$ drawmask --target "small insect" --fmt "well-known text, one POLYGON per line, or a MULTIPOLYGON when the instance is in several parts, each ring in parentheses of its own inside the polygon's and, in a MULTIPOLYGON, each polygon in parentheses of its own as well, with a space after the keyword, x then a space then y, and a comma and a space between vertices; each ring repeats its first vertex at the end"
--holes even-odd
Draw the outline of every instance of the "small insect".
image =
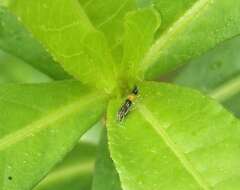
POLYGON ((134 86, 134 87, 130 95, 129 94, 127 98, 119 110, 117 114, 117 120, 120 122, 124 119, 129 112, 134 100, 135 100, 137 96, 139 91, 137 86, 134 86))

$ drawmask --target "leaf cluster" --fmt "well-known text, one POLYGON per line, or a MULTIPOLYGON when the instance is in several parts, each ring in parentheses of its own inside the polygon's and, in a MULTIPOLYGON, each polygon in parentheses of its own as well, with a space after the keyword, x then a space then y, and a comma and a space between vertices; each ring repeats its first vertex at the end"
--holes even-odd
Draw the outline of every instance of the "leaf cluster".
POLYGON ((168 190, 175 189, 194 190, 198 189, 209 190, 237 190, 240 186, 240 164, 238 159, 240 154, 240 122, 231 112, 239 116, 240 67, 239 63, 240 31, 240 3, 233 0, 183 0, 171 1, 149 0, 58 0, 54 1, 44 0, 1 0, 0 5, 0 60, 1 64, 0 81, 0 190, 9 190, 89 189, 96 190, 168 190), (128 115, 120 122, 116 119, 119 109, 135 85, 140 89, 128 115), (100 142, 93 142, 89 136, 82 140, 78 141, 90 128, 97 124, 97 132, 93 134, 93 138, 100 137, 100 142), (167 79, 169 83, 158 82, 159 77, 167 79))

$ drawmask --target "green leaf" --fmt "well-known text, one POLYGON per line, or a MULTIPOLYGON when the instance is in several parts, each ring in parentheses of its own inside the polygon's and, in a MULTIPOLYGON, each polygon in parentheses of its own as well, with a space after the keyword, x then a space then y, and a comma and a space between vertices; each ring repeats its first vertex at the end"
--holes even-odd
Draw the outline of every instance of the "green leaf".
POLYGON ((62 160, 66 153, 68 153, 78 141, 81 135, 98 120, 99 120, 105 109, 106 103, 106 97, 97 92, 85 87, 78 82, 72 81, 33 85, 1 85, 0 92, 0 110, 2 110, 0 117, 0 184, 1 190, 28 190, 34 187, 53 167, 57 163, 62 160))
POLYGON ((206 190, 215 189, 227 190, 228 189, 235 190, 239 189, 240 183, 239 177, 240 167, 239 157, 240 153, 240 125, 239 121, 235 118, 220 105, 214 101, 193 90, 168 84, 158 83, 144 83, 139 86, 140 94, 132 110, 122 123, 116 122, 116 113, 121 105, 121 101, 112 101, 108 110, 108 122, 107 126, 110 145, 110 151, 120 176, 123 189, 134 190, 141 190, 152 189, 156 190, 165 189, 165 190, 176 189, 193 190, 202 189, 206 190))
POLYGON ((240 102, 240 93, 238 93, 234 95, 230 98, 224 101, 223 105, 228 109, 234 113, 239 119, 240 117, 240 106, 239 108, 240 102))
POLYGON ((81 137, 81 141, 80 142, 86 143, 90 143, 96 145, 98 145, 101 137, 102 126, 103 124, 102 120, 101 120, 97 123, 86 132, 88 133, 86 133, 81 137))
POLYGON ((31 67, 30 65, 17 58, 5 53, 0 50, 0 83, 31 83, 48 82, 52 81, 49 77, 31 67))
POLYGON ((34 190, 51 190, 55 189, 60 190, 69 190, 69 187, 71 187, 71 190, 91 190, 92 174, 94 166, 95 154, 96 148, 94 145, 83 143, 77 145, 71 153, 65 158, 63 162, 46 177, 34 190))
POLYGON ((109 46, 114 57, 117 63, 121 63, 122 55, 122 48, 124 29, 124 19, 126 14, 131 11, 135 10, 139 8, 149 7, 151 2, 142 2, 142 0, 120 0, 116 1, 110 0, 105 0, 104 2, 101 0, 79 0, 82 6, 89 17, 91 21, 96 28, 104 33, 107 38, 109 46))
POLYGON ((137 5, 136 0, 120 0, 116 1, 110 0, 79 0, 82 6, 89 17, 91 21, 96 28, 101 31, 107 36, 108 44, 112 51, 115 56, 121 57, 122 50, 121 48, 121 44, 123 40, 123 33, 124 29, 123 27, 124 17, 126 13, 137 8, 137 5))
POLYGON ((92 190, 122 190, 118 174, 116 170, 112 160, 110 157, 110 155, 108 147, 107 134, 105 129, 104 128, 101 139, 97 155, 97 158, 95 167, 95 171, 93 181, 92 190))
POLYGON ((145 1, 150 1, 154 6, 155 9, 158 10, 161 15, 162 19, 161 27, 159 28, 157 37, 159 37, 166 31, 186 12, 198 1, 196 0, 177 0, 173 2, 171 1, 152 0, 147 0, 145 1))
POLYGON ((240 56, 239 52, 240 46, 240 37, 236 37, 221 44, 217 47, 200 57, 190 62, 174 79, 175 83, 191 87, 192 88, 198 89, 205 93, 222 102, 225 106, 231 110, 233 110, 236 115, 240 116, 239 100, 240 94, 240 56))
POLYGON ((10 13, 6 8, 0 7, 0 48, 6 52, 18 58, 32 66, 38 70, 46 74, 50 77, 57 80, 63 79, 70 78, 64 71, 59 64, 55 63, 45 50, 43 48, 31 35, 15 17, 15 16, 10 13))
POLYGON ((160 17, 158 13, 152 8, 139 9, 141 10, 128 13, 125 19, 125 28, 124 43, 123 47, 124 51, 122 65, 123 69, 122 73, 122 77, 127 77, 126 81, 132 81, 134 86, 137 80, 143 80, 144 73, 141 69, 141 62, 145 54, 151 45, 153 41, 154 35, 160 24, 160 17))
POLYGON ((187 62, 192 58, 197 56, 216 46, 218 44, 223 41, 239 34, 240 32, 240 2, 233 0, 210 0, 188 1, 187 6, 182 5, 187 0, 182 0, 177 3, 174 1, 162 1, 161 6, 157 6, 162 17, 163 22, 163 26, 165 29, 146 55, 143 62, 143 66, 146 71, 145 79, 150 79, 155 78, 162 74, 174 69, 178 66, 187 62), (176 16, 175 15, 168 19, 171 24, 167 24, 167 16, 171 14, 176 10, 176 16), (182 6, 182 10, 178 10, 180 6, 181 4, 182 6), (165 13, 169 10, 169 14, 165 13))
POLYGON ((95 29, 94 28, 77 0, 61 0, 57 1, 41 0, 36 2, 35 0, 19 0, 13 1, 9 0, 9 7, 22 21, 30 30, 46 47, 56 60, 63 66, 66 71, 84 83, 94 86, 100 89, 104 89, 109 94, 116 86, 116 73, 114 67, 114 62, 112 57, 106 40, 103 34, 95 29))

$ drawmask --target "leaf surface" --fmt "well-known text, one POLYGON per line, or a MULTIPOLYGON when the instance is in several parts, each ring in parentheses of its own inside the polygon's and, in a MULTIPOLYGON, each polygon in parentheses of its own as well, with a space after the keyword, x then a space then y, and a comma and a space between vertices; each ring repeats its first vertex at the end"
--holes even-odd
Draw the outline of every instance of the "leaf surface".
POLYGON ((149 7, 150 3, 149 1, 135 0, 117 0, 119 1, 105 0, 104 2, 101 0, 79 0, 85 11, 89 17, 91 21, 96 28, 104 33, 107 38, 109 46, 114 57, 117 63, 121 64, 123 49, 122 45, 124 40, 124 19, 128 12, 136 10, 140 8, 149 7))
POLYGON ((158 77, 162 74, 174 69, 178 66, 201 54, 214 47, 221 42, 239 34, 240 32, 240 11, 239 13, 240 6, 240 2, 236 2, 235 0, 203 0, 193 1, 189 0, 169 1, 162 1, 162 3, 156 0, 154 4, 160 4, 156 5, 161 15, 163 22, 163 28, 165 29, 157 39, 146 55, 143 62, 143 67, 146 71, 145 79, 152 79, 158 77), (176 14, 174 14, 168 18, 176 9, 176 14))
POLYGON ((34 190, 51 190, 55 189, 60 190, 69 190, 69 187, 71 187, 71 190, 90 190, 91 188, 92 177, 93 167, 94 169, 95 153, 96 149, 95 145, 93 145, 85 143, 80 143, 72 150, 74 151, 70 152, 66 158, 64 158, 63 162, 58 165, 34 190))
POLYGON ((100 143, 98 149, 97 157, 93 181, 92 190, 122 190, 121 185, 118 174, 116 170, 112 160, 110 156, 108 145, 108 141, 107 136, 106 129, 104 129, 102 134, 100 143))
POLYGON ((42 42, 49 52, 63 67, 68 73, 73 75, 77 79, 84 83, 104 90, 109 93, 116 87, 116 72, 114 68, 114 62, 104 35, 95 29, 77 0, 65 0, 55 1, 41 0, 36 2, 35 0, 19 0, 13 1, 9 0, 8 6, 12 12, 18 16, 26 26, 34 35, 38 39, 42 42))
POLYGON ((66 82, 32 85, 1 85, 0 92, 0 110, 4 110, 0 116, 0 186, 2 190, 28 190, 33 188, 53 167, 57 163, 62 160, 65 155, 69 152, 78 141, 81 135, 97 121, 103 113, 106 103, 106 97, 100 93, 85 87, 78 82, 72 81, 66 82))
POLYGON ((31 35, 17 19, 15 16, 10 13, 6 8, 0 7, 0 49, 18 58, 37 69, 37 70, 46 74, 53 79, 59 80, 62 79, 70 78, 70 76, 66 74, 59 64, 55 63, 50 56, 39 43, 38 41, 34 39, 31 35))
POLYGON ((121 104, 121 101, 112 101, 108 110, 108 122, 107 126, 110 145, 110 151, 120 176, 123 188, 129 190, 141 190, 152 189, 159 190, 163 189, 167 190, 174 189, 195 190, 199 189, 203 190, 226 190, 228 189, 235 190, 239 189, 240 184, 239 175, 240 169, 239 156, 240 152, 239 145, 240 125, 239 121, 219 104, 196 91, 180 87, 174 85, 154 83, 144 83, 139 86, 140 93, 132 110, 122 123, 116 122, 116 114, 121 104))
POLYGON ((23 61, 0 50, 0 83, 30 83, 49 82, 53 80, 46 75, 41 72, 40 72, 24 62, 23 61))
POLYGON ((198 58, 190 62, 174 79, 175 83, 183 85, 200 90, 205 93, 221 102, 228 108, 234 112, 238 116, 240 116, 240 109, 239 105, 240 93, 240 56, 239 52, 240 46, 240 37, 236 37, 221 44, 217 47, 198 58))
POLYGON ((175 0, 174 2, 170 1, 152 0, 145 0, 152 3, 155 9, 157 9, 160 14, 161 14, 162 18, 162 22, 161 26, 158 31, 158 35, 155 37, 160 37, 160 35, 170 28, 185 12, 193 6, 193 4, 197 2, 197 0, 175 0))
POLYGON ((124 18, 127 12, 130 11, 134 10, 137 8, 137 4, 136 0, 120 0, 116 1, 108 0, 103 1, 101 0, 79 0, 82 6, 89 17, 91 21, 96 28, 104 33, 107 37, 108 43, 115 57, 121 57, 122 50, 121 46, 123 39, 123 33, 124 29, 123 26, 124 18))
POLYGON ((143 80, 144 73, 141 68, 141 63, 144 56, 147 51, 151 45, 153 41, 155 32, 156 32, 160 25, 160 17, 157 11, 152 8, 146 8, 142 9, 128 13, 125 19, 124 25, 125 27, 124 41, 123 48, 124 52, 123 55, 122 68, 123 66, 122 76, 127 77, 127 81, 132 81, 133 85, 136 83, 136 80, 143 80))

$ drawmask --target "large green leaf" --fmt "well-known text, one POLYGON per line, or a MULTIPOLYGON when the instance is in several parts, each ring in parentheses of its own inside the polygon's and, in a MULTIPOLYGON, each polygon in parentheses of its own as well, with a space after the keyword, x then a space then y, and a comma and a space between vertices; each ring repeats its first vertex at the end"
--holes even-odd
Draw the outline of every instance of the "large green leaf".
POLYGON ((136 84, 136 80, 143 80, 144 73, 141 68, 141 62, 145 54, 151 45, 153 41, 154 35, 158 28, 160 24, 160 17, 157 11, 152 8, 139 9, 140 10, 128 13, 125 19, 125 31, 123 49, 124 50, 122 64, 123 71, 122 72, 122 76, 127 82, 131 81, 136 84))
POLYGON ((122 190, 118 174, 116 170, 112 160, 110 157, 110 153, 109 153, 107 136, 106 129, 104 129, 101 139, 97 155, 97 158, 95 167, 95 171, 93 181, 92 190, 122 190))
POLYGON ((108 130, 111 154, 119 173, 123 188, 129 190, 144 190, 148 189, 161 190, 171 190, 175 189, 194 190, 201 189, 208 190, 212 189, 219 190, 237 190, 240 186, 240 164, 239 160, 240 150, 240 122, 220 105, 214 101, 193 90, 168 84, 150 83, 139 84, 140 95, 133 109, 124 121, 119 123, 116 119, 116 114, 121 104, 119 101, 112 101, 109 107, 107 128, 108 130))
POLYGON ((236 37, 232 39, 223 43, 219 46, 200 57, 190 62, 177 76, 174 80, 176 83, 198 89, 207 94, 220 101, 228 108, 234 111, 236 115, 240 116, 240 109, 239 105, 240 95, 240 56, 239 52, 240 46, 240 37, 236 37))
POLYGON ((61 0, 57 1, 41 0, 37 1, 33 0, 9 0, 8 6, 12 12, 18 16, 26 26, 46 47, 53 56, 64 68, 67 71, 75 77, 83 82, 102 89, 109 93, 116 87, 116 72, 114 68, 114 62, 109 49, 108 44, 103 34, 95 29, 90 22, 84 11, 77 0, 61 0))
POLYGON ((69 152, 78 141, 81 135, 99 119, 105 109, 106 99, 100 92, 96 92, 74 81, 33 85, 1 85, 0 92, 0 110, 2 111, 0 117, 0 186, 2 190, 29 190, 39 182, 50 170, 57 162, 61 161, 65 154, 69 152))
POLYGON ((142 64, 145 70, 147 70, 146 77, 147 79, 151 79, 177 67, 178 66, 185 63, 192 58, 201 54, 209 49, 214 47, 219 43, 240 33, 240 2, 233 0, 200 0, 196 1, 192 0, 165 1, 155 0, 154 4, 158 4, 156 6, 162 17, 164 30, 156 41, 146 55, 142 64))
POLYGON ((59 64, 55 63, 52 59, 44 49, 32 36, 13 15, 9 13, 9 11, 2 7, 0 7, 0 49, 1 49, 16 57, 20 58, 20 59, 29 64, 38 70, 46 74, 50 77, 54 79, 64 79, 69 77, 64 71, 59 64))
POLYGON ((69 187, 71 187, 71 190, 91 190, 92 174, 94 166, 95 154, 96 147, 94 145, 83 143, 79 143, 74 149, 54 171, 49 174, 34 190, 69 190, 69 187))

